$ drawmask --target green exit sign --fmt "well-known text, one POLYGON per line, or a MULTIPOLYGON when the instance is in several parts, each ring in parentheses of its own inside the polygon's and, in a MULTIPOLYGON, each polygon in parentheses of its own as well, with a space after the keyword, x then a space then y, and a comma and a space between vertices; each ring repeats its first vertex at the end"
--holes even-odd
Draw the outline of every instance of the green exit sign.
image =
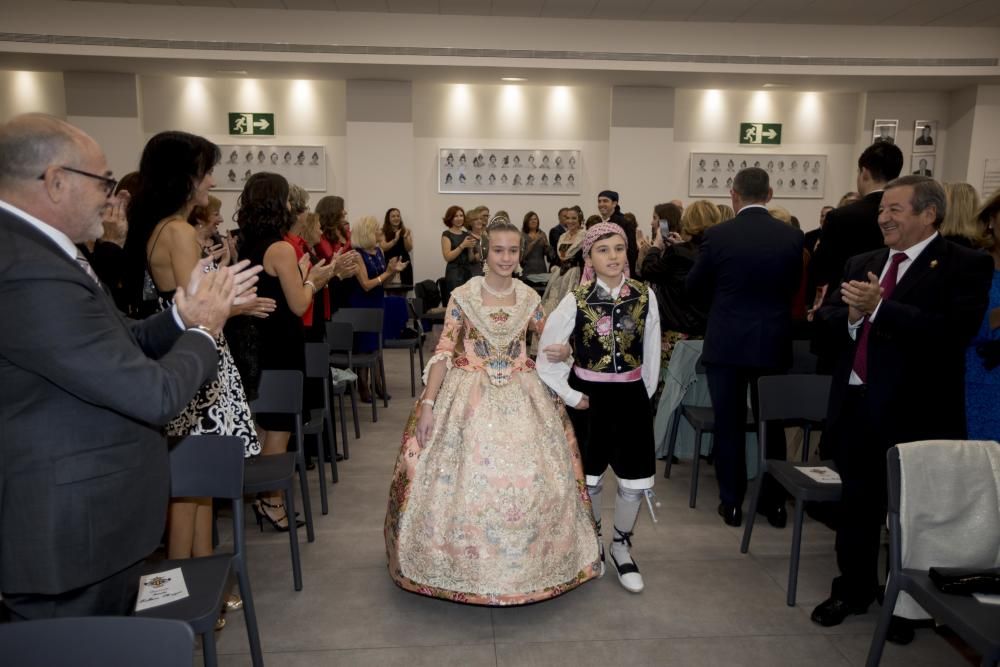
POLYGON ((246 136, 275 135, 274 113, 248 113, 240 112, 234 113, 232 112, 228 114, 229 122, 229 134, 246 136))
POLYGON ((782 125, 777 123, 740 123, 739 144, 753 144, 758 145, 765 144, 776 145, 781 143, 781 131, 782 125))

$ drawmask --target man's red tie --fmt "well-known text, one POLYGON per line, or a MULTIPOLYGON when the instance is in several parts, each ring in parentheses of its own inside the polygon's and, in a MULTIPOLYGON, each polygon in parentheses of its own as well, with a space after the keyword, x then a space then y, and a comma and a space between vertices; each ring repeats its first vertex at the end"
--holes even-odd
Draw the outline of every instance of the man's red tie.
MULTIPOLYGON (((853 369, 863 384, 867 384, 868 350, 868 344, 871 326, 870 320, 866 318, 862 326, 856 349, 853 369)), ((882 291, 882 300, 886 301, 890 298, 896 286, 899 265, 909 257, 905 253, 901 252, 891 256, 889 268, 880 284, 882 291)))

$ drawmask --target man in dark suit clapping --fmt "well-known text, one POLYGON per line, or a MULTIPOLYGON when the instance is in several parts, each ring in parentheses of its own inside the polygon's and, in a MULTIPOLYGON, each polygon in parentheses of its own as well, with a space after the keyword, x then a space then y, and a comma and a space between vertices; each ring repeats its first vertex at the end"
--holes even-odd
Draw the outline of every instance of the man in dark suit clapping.
POLYGON ((157 547, 164 527, 169 490, 167 451, 161 428, 217 369, 215 340, 236 297, 257 279, 229 268, 208 274, 197 268, 187 289, 178 289, 176 307, 139 323, 125 320, 76 246, 102 235, 101 213, 116 185, 100 147, 82 131, 53 117, 31 113, 0 126, 0 286, 0 408, 0 591, 11 619, 127 614, 135 600, 141 561, 157 547))
MULTIPOLYGON (((742 520, 742 505, 747 485, 745 451, 746 396, 749 386, 756 415, 756 380, 762 375, 784 372, 791 363, 792 336, 791 305, 802 275, 803 233, 770 216, 765 206, 772 196, 767 172, 759 168, 746 168, 736 175, 730 197, 737 217, 706 230, 698 258, 687 278, 686 287, 693 297, 711 300, 702 357, 705 366, 716 420, 715 459, 721 502, 718 509, 726 524, 739 526, 742 520)), ((766 479, 759 508, 775 526, 784 526, 786 519, 784 504, 773 481, 766 479)), ((771 457, 784 458, 784 439, 774 438, 771 457)))
MULTIPOLYGON (((857 187, 862 197, 860 201, 832 210, 827 214, 818 245, 809 266, 810 284, 815 286, 815 307, 819 306, 830 287, 838 284, 848 259, 855 255, 883 247, 884 243, 878 223, 878 210, 886 183, 899 176, 903 165, 903 155, 898 147, 889 143, 877 142, 865 149, 858 160, 857 187)), ((814 351, 819 358, 818 372, 831 373, 835 353, 831 351, 831 344, 818 330, 814 339, 814 351)))
MULTIPOLYGON (((878 221, 887 247, 850 258, 842 280, 830 291, 815 319, 832 334, 839 352, 829 404, 828 433, 836 448, 835 458, 843 484, 836 548, 840 576, 833 581, 831 597, 813 610, 812 621, 824 626, 839 625, 848 615, 864 613, 877 594, 880 528, 886 515, 886 451, 895 444, 927 439, 963 439, 966 432, 964 392, 964 354, 986 311, 993 270, 991 256, 946 241, 936 232, 945 214, 945 193, 939 184, 927 177, 903 176, 886 185, 878 221)), ((889 637, 905 643, 913 634, 897 621, 889 637)))

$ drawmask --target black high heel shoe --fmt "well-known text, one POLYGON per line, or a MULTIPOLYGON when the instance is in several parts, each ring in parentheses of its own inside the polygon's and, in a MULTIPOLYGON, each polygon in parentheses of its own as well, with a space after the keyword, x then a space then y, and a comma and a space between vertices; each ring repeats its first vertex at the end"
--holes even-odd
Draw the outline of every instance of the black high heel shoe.
MULTIPOLYGON (((289 532, 289 527, 287 517, 287 512, 276 519, 271 516, 264 508, 275 510, 284 510, 284 504, 274 504, 262 499, 258 499, 252 506, 255 515, 259 530, 263 533, 263 524, 265 520, 278 532, 289 532)), ((297 527, 301 527, 306 524, 303 520, 296 518, 296 523, 297 527)))

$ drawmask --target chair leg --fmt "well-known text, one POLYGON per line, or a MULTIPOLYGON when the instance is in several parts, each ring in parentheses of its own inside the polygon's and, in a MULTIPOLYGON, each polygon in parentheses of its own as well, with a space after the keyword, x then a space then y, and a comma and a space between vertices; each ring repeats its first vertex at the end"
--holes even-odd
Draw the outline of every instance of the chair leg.
POLYGON ((389 395, 384 365, 384 359, 382 350, 380 348, 377 361, 378 371, 381 378, 383 390, 383 403, 386 410, 389 407, 388 400, 389 395))
POLYGON ((750 503, 748 510, 744 532, 740 548, 740 552, 744 554, 748 552, 749 546, 754 525, 762 486, 763 474, 764 470, 759 470, 757 476, 754 480, 750 503))
POLYGON ((693 455, 692 464, 692 474, 689 501, 689 508, 696 508, 696 503, 698 488, 700 460, 700 452, 703 432, 700 430, 696 430, 693 455))
POLYGON ((215 642, 214 631, 203 633, 201 633, 202 641, 204 667, 217 667, 217 655, 215 642))
MULTIPOLYGON (((338 403, 341 427, 342 446, 344 461, 349 460, 349 441, 346 428, 347 423, 345 413, 345 405, 344 407, 346 391, 345 394, 340 394, 338 403)), ((356 420, 355 423, 357 425, 356 420)))
POLYGON ((252 663, 253 667, 263 667, 263 661, 259 637, 259 633, 255 609, 245 563, 239 562, 237 566, 237 574, 240 593, 243 604, 243 609, 252 663))
POLYGON ((878 667, 880 662, 893 612, 900 592, 900 587, 890 572, 877 626, 873 636, 866 662, 866 667, 878 667))
POLYGON ((356 439, 360 439, 361 435, 358 406, 359 398, 357 384, 358 383, 354 382, 351 385, 351 400, 356 439))
POLYGON ((424 338, 421 336, 419 340, 420 344, 418 347, 419 368, 421 372, 421 383, 423 384, 422 376, 422 372, 425 364, 424 359, 424 349, 423 351, 424 338))
POLYGON ((415 358, 414 350, 411 346, 409 349, 410 369, 411 393, 411 398, 416 396, 415 370, 414 366, 415 358))
MULTIPOLYGON (((307 541, 311 543, 315 541, 315 537, 310 495, 307 476, 305 467, 304 456, 302 452, 303 448, 299 442, 299 452, 297 458, 297 462, 299 481, 307 532, 307 541)), ((289 523, 291 523, 293 517, 290 515, 289 523)))
POLYGON ((293 574, 293 580, 294 590, 298 591, 302 591, 302 575, 299 549, 299 545, 297 537, 297 522, 295 516, 294 489, 289 488, 284 491, 286 513, 289 529, 289 534, 293 574))
POLYGON ((680 424, 681 410, 681 406, 677 406, 672 417, 672 425, 670 437, 669 439, 664 472, 664 478, 670 478, 671 471, 677 439, 677 433, 680 424))
POLYGON ((793 533, 791 557, 789 571, 788 590, 786 602, 788 606, 793 607, 795 606, 797 588, 797 580, 800 562, 801 536, 804 517, 804 503, 800 499, 796 498, 796 504, 793 528, 793 533))
POLYGON ((323 433, 319 433, 315 435, 318 462, 317 467, 319 482, 321 501, 321 513, 326 516, 329 512, 328 503, 327 490, 325 480, 325 461, 326 447, 323 433))
POLYGON ((330 454, 331 484, 339 483, 339 471, 336 460, 337 454, 337 445, 336 426, 331 398, 328 395, 326 405, 326 410, 324 414, 324 439, 326 443, 325 451, 330 454))

